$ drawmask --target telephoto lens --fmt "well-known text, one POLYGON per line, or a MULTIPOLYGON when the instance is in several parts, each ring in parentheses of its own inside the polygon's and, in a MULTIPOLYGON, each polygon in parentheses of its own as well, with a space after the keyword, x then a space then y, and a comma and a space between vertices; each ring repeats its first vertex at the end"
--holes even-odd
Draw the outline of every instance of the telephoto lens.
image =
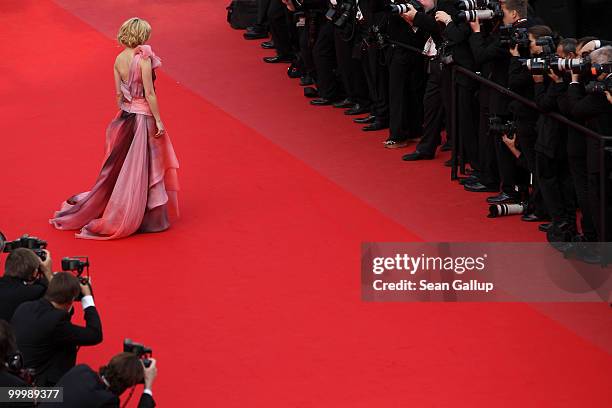
POLYGON ((511 215, 519 215, 524 213, 526 209, 526 205, 522 203, 520 204, 507 204, 491 205, 489 208, 489 213, 488 218, 494 218, 511 215))
POLYGON ((477 20, 492 20, 496 15, 493 10, 469 10, 458 13, 458 17, 460 21, 473 22, 477 20))
POLYGON ((483 8, 487 7, 490 1, 488 0, 459 0, 457 3, 457 8, 460 10, 473 10, 479 8, 483 8))

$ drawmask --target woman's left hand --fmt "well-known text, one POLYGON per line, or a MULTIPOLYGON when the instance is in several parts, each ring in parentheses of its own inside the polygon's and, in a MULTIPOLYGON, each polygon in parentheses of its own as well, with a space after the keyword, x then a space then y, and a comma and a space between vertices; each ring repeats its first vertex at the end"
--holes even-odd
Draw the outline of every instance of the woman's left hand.
POLYGON ((163 136, 165 133, 165 128, 162 121, 160 120, 158 120, 156 121, 157 133, 153 136, 157 138, 163 136))

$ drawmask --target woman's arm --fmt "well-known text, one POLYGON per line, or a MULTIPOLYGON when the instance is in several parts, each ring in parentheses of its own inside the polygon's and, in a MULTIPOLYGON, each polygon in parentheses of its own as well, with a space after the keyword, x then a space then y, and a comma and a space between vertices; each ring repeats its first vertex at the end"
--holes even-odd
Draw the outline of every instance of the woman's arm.
POLYGON ((114 71, 115 88, 116 94, 116 99, 118 108, 121 110, 121 106, 123 98, 123 95, 121 89, 121 78, 115 64, 113 71, 114 71))
POLYGON ((157 130, 158 130, 154 137, 162 136, 165 131, 159 112, 159 108, 153 83, 151 62, 149 58, 141 59, 140 64, 142 74, 142 78, 145 96, 156 122, 157 130))

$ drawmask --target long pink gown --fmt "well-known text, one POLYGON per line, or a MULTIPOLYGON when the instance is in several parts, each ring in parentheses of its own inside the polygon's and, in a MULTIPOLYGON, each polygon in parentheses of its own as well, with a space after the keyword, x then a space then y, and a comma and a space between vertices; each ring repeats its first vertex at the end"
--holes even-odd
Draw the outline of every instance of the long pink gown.
POLYGON ((107 129, 105 154, 103 167, 91 191, 78 194, 68 199, 49 222, 59 230, 81 230, 76 234, 76 238, 107 240, 125 237, 137 232, 157 232, 165 230, 170 227, 169 216, 178 216, 177 193, 179 189, 177 170, 179 165, 168 134, 155 138, 156 126, 149 106, 145 98, 139 61, 150 57, 153 69, 161 66, 161 61, 146 44, 136 48, 129 72, 129 78, 127 84, 122 81, 121 88, 124 98, 121 109, 107 129))

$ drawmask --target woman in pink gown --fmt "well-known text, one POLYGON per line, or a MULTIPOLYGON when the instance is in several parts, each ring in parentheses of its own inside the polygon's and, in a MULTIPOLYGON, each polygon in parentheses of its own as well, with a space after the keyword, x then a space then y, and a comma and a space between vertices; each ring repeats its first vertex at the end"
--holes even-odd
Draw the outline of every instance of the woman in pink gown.
POLYGON ((177 193, 179 189, 177 174, 178 162, 171 143, 161 120, 153 84, 155 77, 154 69, 161 65, 161 61, 145 43, 150 35, 151 27, 145 20, 133 18, 126 21, 119 30, 118 40, 126 48, 118 55, 115 65, 115 79, 118 105, 120 110, 107 129, 104 163, 97 179, 90 191, 78 194, 68 199, 49 222, 59 230, 81 230, 76 234, 77 238, 105 240, 121 238, 137 232, 159 232, 169 228, 169 215, 178 215, 177 193))

